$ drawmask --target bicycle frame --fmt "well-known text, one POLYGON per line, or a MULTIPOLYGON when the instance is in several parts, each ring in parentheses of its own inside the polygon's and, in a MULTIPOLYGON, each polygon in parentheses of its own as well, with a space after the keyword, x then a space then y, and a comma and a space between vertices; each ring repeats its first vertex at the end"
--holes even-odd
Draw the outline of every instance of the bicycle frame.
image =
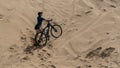
POLYGON ((47 26, 43 29, 43 33, 45 33, 45 35, 49 36, 49 31, 50 31, 50 28, 53 28, 55 30, 55 33, 57 30, 56 30, 51 23, 51 21, 48 21, 48 23, 47 26), (47 29, 47 32, 45 32, 46 30, 47 29), (48 29, 47 28, 48 28, 48 29))
POLYGON ((43 28, 41 32, 40 32, 35 35, 35 40, 37 44, 38 42, 38 46, 40 42, 41 44, 39 45, 46 45, 47 41, 48 39, 49 41, 50 36, 51 35, 55 38, 57 38, 62 35, 62 28, 58 25, 54 24, 54 22, 48 21, 48 24, 43 28), (58 33, 57 36, 53 33, 56 32, 56 33, 59 32, 60 29, 61 34, 60 32, 58 36, 58 33), (57 26, 59 29, 59 30, 56 28, 57 26), (50 34, 49 35, 49 32, 52 33, 50 34), (40 34, 39 35, 39 33, 40 33, 40 34), (44 43, 44 41, 45 41, 45 42, 44 43))
POLYGON ((49 31, 51 26, 53 28, 52 25, 51 25, 49 20, 47 26, 43 30, 45 32, 45 30, 47 29, 47 34, 45 33, 47 35, 49 36, 49 31), (48 29, 47 28, 48 28, 48 29))

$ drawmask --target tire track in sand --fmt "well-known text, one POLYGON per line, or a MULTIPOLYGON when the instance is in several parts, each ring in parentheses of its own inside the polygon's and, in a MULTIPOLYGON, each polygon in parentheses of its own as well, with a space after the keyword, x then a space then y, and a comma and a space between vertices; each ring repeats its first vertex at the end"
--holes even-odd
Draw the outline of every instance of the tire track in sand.
MULTIPOLYGON (((92 20, 82 28, 81 29, 79 32, 76 32, 73 34, 79 34, 79 37, 92 27, 96 25, 98 23, 99 23, 100 20, 104 18, 107 14, 115 10, 111 10, 111 11, 103 13, 104 14, 101 14, 92 20), (81 32, 80 34, 78 33, 81 32), (94 21, 95 20, 97 21, 94 21)), ((101 44, 99 45, 106 43, 104 42, 108 42, 110 40, 107 38, 103 38, 105 39, 100 38, 94 43, 93 43, 92 47, 95 47, 93 48, 97 47, 97 44, 101 44)), ((66 45, 67 45, 69 41, 78 37, 78 35, 77 36, 73 36, 75 37, 68 40, 67 41, 66 40, 62 39, 60 40, 65 41, 66 41, 66 42, 62 43, 59 43, 57 47, 56 45, 56 48, 62 48, 66 45), (59 45, 60 45, 60 46, 59 47, 59 45)), ((87 52, 91 50, 91 46, 87 51, 83 51, 86 52, 87 52)), ((74 50, 73 53, 76 53, 74 50)))

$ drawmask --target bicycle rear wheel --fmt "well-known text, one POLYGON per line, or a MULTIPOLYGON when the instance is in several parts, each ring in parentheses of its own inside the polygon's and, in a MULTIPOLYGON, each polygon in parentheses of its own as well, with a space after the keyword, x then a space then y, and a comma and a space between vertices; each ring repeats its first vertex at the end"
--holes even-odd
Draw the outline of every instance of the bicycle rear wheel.
POLYGON ((37 45, 41 46, 45 46, 47 42, 47 38, 45 34, 40 32, 41 33, 37 33, 35 36, 35 41, 37 45))
POLYGON ((57 38, 61 36, 62 34, 62 29, 60 25, 53 25, 51 28, 51 35, 55 38, 57 38))

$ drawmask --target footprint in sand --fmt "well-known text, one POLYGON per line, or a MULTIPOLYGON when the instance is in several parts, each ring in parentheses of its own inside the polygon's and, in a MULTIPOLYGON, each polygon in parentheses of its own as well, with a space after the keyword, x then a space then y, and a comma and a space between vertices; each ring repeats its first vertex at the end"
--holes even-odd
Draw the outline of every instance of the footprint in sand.
POLYGON ((105 0, 100 0, 102 2, 105 0))
POLYGON ((46 56, 51 57, 51 54, 49 53, 46 54, 48 55, 46 56))
POLYGON ((105 12, 108 10, 105 9, 101 9, 105 12))
POLYGON ((103 47, 99 47, 97 48, 94 50, 93 50, 86 55, 86 58, 91 58, 95 56, 98 56, 102 48, 103 47))
POLYGON ((82 17, 80 16, 82 15, 78 14, 75 16, 82 17))
POLYGON ((110 7, 115 8, 117 7, 113 5, 109 5, 111 6, 110 7))
POLYGON ((93 11, 86 11, 85 14, 88 14, 92 12, 93 11))
POLYGON ((86 65, 85 64, 86 68, 92 68, 92 65, 86 65))
POLYGON ((20 48, 15 44, 13 46, 9 47, 9 52, 13 53, 18 52, 16 51, 20 48))
POLYGON ((31 59, 27 56, 26 56, 20 59, 22 60, 19 61, 24 62, 29 60, 31 59))
POLYGON ((51 66, 49 67, 56 68, 56 66, 54 65, 49 65, 51 66))
POLYGON ((100 56, 103 58, 108 57, 111 55, 111 54, 115 49, 116 48, 110 47, 105 49, 101 52, 100 56))
POLYGON ((77 66, 76 68, 81 68, 81 66, 77 66))
POLYGON ((30 57, 26 56, 21 59, 25 60, 29 60, 29 58, 30 57))
POLYGON ((2 20, 4 16, 1 14, 0 15, 0 20, 2 20))
POLYGON ((90 7, 90 9, 93 9, 93 7, 90 7))
POLYGON ((47 51, 43 49, 42 51, 44 52, 48 52, 47 51))

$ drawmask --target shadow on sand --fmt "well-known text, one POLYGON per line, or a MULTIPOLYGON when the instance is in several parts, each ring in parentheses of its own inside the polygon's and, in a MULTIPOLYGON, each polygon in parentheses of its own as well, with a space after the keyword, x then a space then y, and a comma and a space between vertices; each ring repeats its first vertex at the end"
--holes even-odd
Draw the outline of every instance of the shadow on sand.
POLYGON ((41 49, 46 46, 48 45, 41 46, 39 45, 35 45, 35 44, 31 46, 27 46, 24 50, 25 53, 28 54, 33 54, 33 50, 34 51, 38 49, 41 49))

